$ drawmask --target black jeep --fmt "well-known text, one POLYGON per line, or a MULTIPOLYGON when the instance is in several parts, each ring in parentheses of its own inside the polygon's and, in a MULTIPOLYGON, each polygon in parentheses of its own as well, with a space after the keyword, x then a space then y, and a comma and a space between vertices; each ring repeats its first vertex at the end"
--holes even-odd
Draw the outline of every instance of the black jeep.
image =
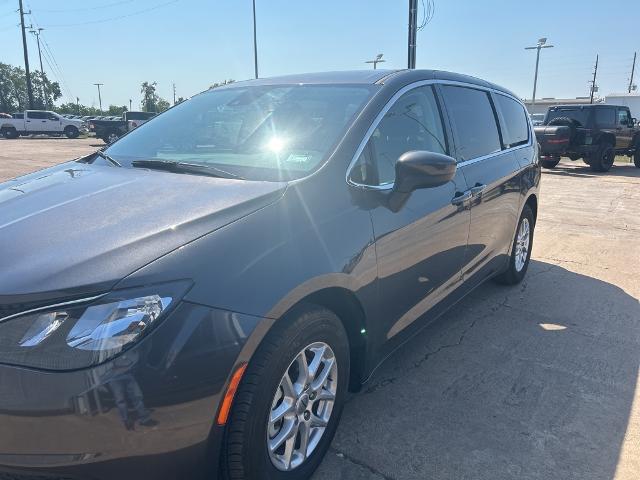
POLYGON ((543 126, 533 127, 540 147, 539 151, 541 165, 546 168, 554 168, 563 156, 573 160, 582 159, 594 171, 607 172, 613 164, 616 155, 626 155, 633 158, 636 167, 640 168, 640 129, 637 125, 636 119, 631 116, 629 108, 625 106, 597 104, 593 105, 567 106, 550 107, 546 115, 543 126))

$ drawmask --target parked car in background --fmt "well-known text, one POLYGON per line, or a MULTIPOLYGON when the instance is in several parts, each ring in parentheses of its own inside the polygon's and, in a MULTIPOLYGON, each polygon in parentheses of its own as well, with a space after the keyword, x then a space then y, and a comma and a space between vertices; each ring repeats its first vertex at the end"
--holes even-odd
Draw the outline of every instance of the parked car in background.
POLYGON ((0 113, 0 118, 13 118, 12 115, 5 113, 0 113))
POLYGON ((542 125, 544 123, 545 115, 546 114, 540 113, 532 113, 534 114, 529 114, 530 117, 533 125, 536 126, 542 125))
POLYGON ((77 138, 81 131, 86 130, 86 124, 81 121, 68 119, 54 112, 38 110, 27 110, 17 118, 15 114, 13 119, 0 119, 0 134, 8 139, 15 139, 22 135, 42 134, 51 135, 61 135, 63 134, 69 138, 77 138))
POLYGON ((123 135, 145 123, 158 114, 154 112, 135 112, 125 112, 122 118, 118 119, 99 118, 93 119, 89 121, 89 131, 94 132, 97 138, 102 139, 105 143, 109 144, 114 142, 123 135))
MULTIPOLYGON (((26 476, 105 479, 309 479, 330 446, 349 390, 357 391, 384 359, 424 326, 489 279, 516 285, 527 273, 537 215, 540 174, 535 140, 524 105, 508 89, 474 78, 442 71, 370 71, 322 73, 232 83, 194 96, 99 152, 0 185, 0 357, 1 467, 26 476)), ((413 423, 413 411, 395 412, 413 423)))
POLYGON ((640 169, 640 130, 628 107, 602 104, 579 105, 549 107, 543 126, 533 127, 540 146, 541 165, 545 168, 554 168, 559 162, 561 157, 567 157, 574 160, 582 159, 593 171, 606 172, 612 167, 616 154, 633 157, 635 165, 640 169))

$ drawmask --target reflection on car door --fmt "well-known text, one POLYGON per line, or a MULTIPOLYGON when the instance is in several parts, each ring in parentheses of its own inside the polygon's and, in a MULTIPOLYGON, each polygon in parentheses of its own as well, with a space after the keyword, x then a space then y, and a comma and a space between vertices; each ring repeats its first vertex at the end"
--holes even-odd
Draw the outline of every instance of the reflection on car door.
POLYGON ((352 181, 382 189, 380 204, 371 210, 378 264, 380 316, 385 324, 379 342, 392 338, 446 296, 460 283, 462 264, 465 254, 469 229, 470 215, 465 201, 455 205, 451 201, 468 189, 461 172, 457 174, 454 180, 440 187, 415 190, 403 205, 397 208, 391 207, 389 200, 394 194, 390 189, 394 181, 396 160, 407 151, 424 150, 447 154, 449 149, 441 112, 432 86, 426 85, 408 91, 401 96, 386 113, 373 132, 352 173, 352 181))
MULTIPOLYGON (((498 125, 497 112, 490 92, 479 89, 452 85, 442 85, 440 87, 451 123, 456 148, 457 160, 473 195, 471 202, 471 220, 469 238, 463 278, 469 287, 481 281, 502 267, 511 244, 519 214, 520 200, 519 162, 516 156, 517 145, 529 143, 529 129, 525 111, 516 101, 496 94, 496 101, 514 102, 518 110, 510 111, 508 116, 519 115, 521 119, 520 138, 514 139, 510 145, 503 146, 502 136, 498 125)), ((501 111, 507 116, 508 104, 501 111)), ((516 120, 510 119, 509 125, 513 125, 516 120)))

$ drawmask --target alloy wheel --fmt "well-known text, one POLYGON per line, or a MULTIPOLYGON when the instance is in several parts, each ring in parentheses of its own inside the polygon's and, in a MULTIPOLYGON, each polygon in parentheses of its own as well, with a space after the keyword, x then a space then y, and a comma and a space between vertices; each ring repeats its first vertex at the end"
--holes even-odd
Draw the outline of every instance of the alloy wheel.
POLYGON ((522 218, 516 239, 515 260, 515 267, 518 272, 522 271, 527 261, 530 241, 530 226, 528 218, 522 218))
POLYGON ((338 367, 337 360, 331 347, 323 342, 314 342, 300 351, 285 372, 275 393, 267 421, 267 449, 272 463, 278 470, 288 471, 300 466, 313 452, 322 438, 331 417, 337 393, 338 367))

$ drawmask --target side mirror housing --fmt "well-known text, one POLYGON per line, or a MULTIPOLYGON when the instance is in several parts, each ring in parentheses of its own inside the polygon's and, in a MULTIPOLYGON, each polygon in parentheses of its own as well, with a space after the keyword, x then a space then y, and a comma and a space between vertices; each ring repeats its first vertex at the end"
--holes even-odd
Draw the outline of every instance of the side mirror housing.
POLYGON ((425 151, 410 151, 401 155, 396 163, 395 168, 396 176, 395 181, 394 190, 400 193, 410 193, 414 190, 424 188, 432 188, 444 185, 454 179, 457 167, 456 160, 449 156, 433 152, 425 151))

